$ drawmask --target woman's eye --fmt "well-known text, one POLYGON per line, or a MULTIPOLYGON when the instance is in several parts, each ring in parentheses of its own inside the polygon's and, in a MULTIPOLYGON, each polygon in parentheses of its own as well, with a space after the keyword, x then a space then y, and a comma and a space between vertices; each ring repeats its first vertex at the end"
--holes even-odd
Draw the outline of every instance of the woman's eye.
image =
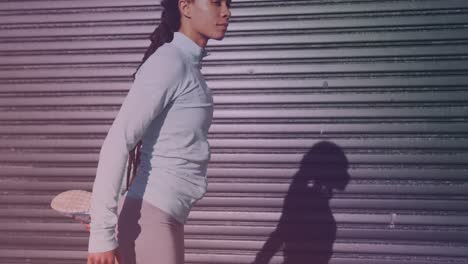
MULTIPOLYGON (((217 6, 221 6, 222 5, 222 1, 213 1, 217 6)), ((227 7, 230 8, 231 4, 231 2, 232 1, 228 0, 226 2, 227 7)))

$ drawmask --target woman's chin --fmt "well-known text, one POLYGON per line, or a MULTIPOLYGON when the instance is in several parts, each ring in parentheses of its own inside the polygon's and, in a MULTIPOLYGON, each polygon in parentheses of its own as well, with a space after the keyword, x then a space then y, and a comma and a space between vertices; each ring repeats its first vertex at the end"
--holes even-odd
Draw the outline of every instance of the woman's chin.
POLYGON ((216 40, 220 40, 224 39, 225 35, 225 32, 227 31, 218 31, 213 33, 211 38, 216 40))

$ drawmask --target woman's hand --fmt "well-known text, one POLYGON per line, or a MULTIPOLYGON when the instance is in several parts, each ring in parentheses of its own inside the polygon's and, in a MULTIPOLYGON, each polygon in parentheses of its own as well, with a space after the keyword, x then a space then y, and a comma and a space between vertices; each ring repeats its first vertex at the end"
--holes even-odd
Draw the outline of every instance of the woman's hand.
POLYGON ((110 250, 111 251, 92 253, 88 253, 87 264, 119 264, 120 257, 119 257, 117 247, 116 249, 110 250))
MULTIPOLYGON (((120 257, 118 253, 118 246, 117 248, 109 251, 104 252, 92 253, 88 253, 87 264, 119 264, 120 260, 120 257)), ((90 231, 90 224, 83 222, 81 222, 85 227, 88 232, 90 231)))
POLYGON ((117 258, 117 260, 119 259, 116 253, 116 249, 115 249, 104 252, 90 253, 88 253, 88 260, 87 264, 118 264, 118 261, 114 260, 117 258))

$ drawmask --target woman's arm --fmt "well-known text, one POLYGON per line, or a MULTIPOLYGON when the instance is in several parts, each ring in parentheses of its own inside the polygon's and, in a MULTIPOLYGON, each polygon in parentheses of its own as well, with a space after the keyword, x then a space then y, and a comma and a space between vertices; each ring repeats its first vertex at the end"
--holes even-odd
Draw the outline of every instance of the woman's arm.
POLYGON ((185 74, 185 67, 183 61, 175 51, 169 48, 160 47, 152 56, 148 58, 138 71, 135 80, 107 134, 100 151, 96 176, 93 186, 90 211, 91 217, 88 252, 104 252, 115 249, 118 245, 115 235, 115 228, 118 219, 117 212, 117 204, 128 158, 129 151, 133 148, 142 137, 151 122, 175 96, 182 79, 185 74))

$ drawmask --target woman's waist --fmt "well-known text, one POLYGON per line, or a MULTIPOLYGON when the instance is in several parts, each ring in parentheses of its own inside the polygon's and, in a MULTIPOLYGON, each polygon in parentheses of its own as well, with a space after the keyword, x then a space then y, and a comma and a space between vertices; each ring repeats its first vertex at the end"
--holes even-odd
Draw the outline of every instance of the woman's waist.
POLYGON ((174 170, 158 167, 160 168, 153 168, 150 172, 138 171, 136 176, 130 188, 135 193, 142 195, 147 192, 169 192, 178 196, 196 200, 201 198, 205 193, 207 189, 208 181, 207 183, 206 173, 200 173, 196 171, 189 173, 183 170, 174 170))
POLYGON ((206 173, 208 162, 208 158, 204 159, 196 159, 184 158, 179 156, 153 155, 150 159, 142 160, 142 166, 147 166, 149 171, 153 171, 157 173, 159 170, 168 173, 175 175, 182 175, 180 174, 189 175, 205 175, 206 173))
POLYGON ((179 158, 170 158, 157 156, 153 156, 150 160, 146 159, 142 159, 137 169, 137 173, 136 177, 145 182, 149 179, 172 179, 176 180, 178 179, 188 181, 194 181, 193 183, 198 185, 206 180, 208 162, 192 162, 192 161, 179 158))

